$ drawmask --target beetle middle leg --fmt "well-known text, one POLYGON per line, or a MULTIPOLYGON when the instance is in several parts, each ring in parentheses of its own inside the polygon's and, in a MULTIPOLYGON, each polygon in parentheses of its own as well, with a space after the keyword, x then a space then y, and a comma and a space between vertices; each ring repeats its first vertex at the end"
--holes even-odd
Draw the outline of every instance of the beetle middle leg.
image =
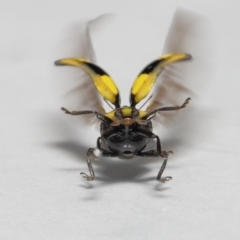
POLYGON ((90 173, 90 176, 89 176, 85 173, 81 172, 80 175, 82 175, 87 181, 91 181, 95 179, 95 176, 93 168, 91 162, 91 160, 98 160, 99 158, 99 154, 97 157, 96 152, 96 151, 100 151, 100 153, 102 153, 100 143, 100 138, 101 140, 100 136, 97 140, 97 148, 89 148, 86 154, 88 168, 90 173))
POLYGON ((81 172, 80 175, 81 175, 88 181, 93 181, 95 178, 95 176, 91 161, 92 160, 98 160, 100 156, 107 157, 114 157, 119 156, 115 154, 107 151, 104 151, 101 146, 101 138, 100 136, 97 140, 97 148, 89 148, 86 154, 86 158, 89 171, 90 175, 90 176, 85 173, 81 172), (99 151, 99 153, 97 156, 96 152, 99 151))
POLYGON ((97 157, 94 152, 97 149, 93 148, 89 148, 86 154, 86 158, 88 167, 90 174, 90 176, 85 173, 81 172, 80 174, 88 181, 91 181, 95 179, 95 175, 94 172, 91 162, 91 160, 96 160, 98 159, 98 155, 97 157))
POLYGON ((174 152, 170 151, 166 152, 167 151, 163 151, 162 153, 161 151, 161 155, 164 159, 163 163, 161 167, 157 176, 157 180, 163 183, 164 183, 171 180, 172 178, 171 176, 167 176, 163 178, 162 179, 162 175, 164 171, 167 164, 168 158, 168 156, 172 154, 174 152))
POLYGON ((160 154, 160 155, 164 160, 162 165, 157 176, 157 181, 164 183, 171 180, 172 178, 171 176, 167 176, 162 178, 162 175, 164 171, 167 164, 168 159, 168 156, 172 155, 170 154, 174 154, 173 153, 172 151, 165 152, 167 151, 162 151, 161 149, 161 145, 159 137, 155 135, 154 138, 158 139, 157 140, 157 150, 160 154))
POLYGON ((156 135, 152 134, 152 139, 156 139, 156 150, 151 150, 147 152, 140 152, 137 154, 136 154, 137 156, 146 157, 162 157, 164 160, 162 164, 158 174, 157 177, 157 181, 164 183, 171 180, 173 178, 170 176, 162 177, 162 175, 166 167, 168 159, 169 156, 173 154, 173 152, 171 151, 162 151, 161 149, 161 145, 159 137, 156 135))

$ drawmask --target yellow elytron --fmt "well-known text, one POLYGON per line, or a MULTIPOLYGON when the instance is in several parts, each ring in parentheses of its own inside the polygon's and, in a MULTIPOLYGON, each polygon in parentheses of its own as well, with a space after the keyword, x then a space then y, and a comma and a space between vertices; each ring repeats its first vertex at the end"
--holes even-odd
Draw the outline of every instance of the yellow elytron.
MULTIPOLYGON (((54 63, 57 65, 78 67, 85 71, 91 78, 97 90, 104 99, 114 105, 116 107, 110 112, 104 113, 104 115, 94 111, 73 111, 71 112, 64 108, 61 109, 66 113, 71 115, 94 114, 102 121, 101 126, 101 137, 98 138, 97 144, 97 148, 100 152, 102 156, 118 156, 123 158, 127 158, 135 156, 146 156, 155 157, 159 156, 164 158, 164 162, 158 174, 157 179, 162 182, 166 182, 172 178, 170 177, 161 178, 163 172, 167 163, 168 156, 171 152, 162 151, 161 148, 159 137, 152 133, 152 129, 151 120, 158 111, 169 111, 178 110, 185 107, 189 103, 190 98, 186 99, 184 103, 180 106, 158 108, 151 112, 147 111, 142 111, 134 107, 149 94, 158 76, 166 66, 176 62, 191 59, 190 54, 180 53, 173 53, 164 55, 147 65, 137 77, 132 86, 130 94, 130 106, 125 106, 121 107, 119 91, 113 79, 102 69, 98 66, 83 58, 68 58, 59 60, 54 63), (147 145, 156 139, 156 148, 147 152, 144 151, 147 145)), ((98 158, 95 153, 93 148, 90 148, 87 153, 87 160, 90 176, 84 173, 81 173, 86 179, 90 181, 96 178, 91 163, 91 159, 98 158)))

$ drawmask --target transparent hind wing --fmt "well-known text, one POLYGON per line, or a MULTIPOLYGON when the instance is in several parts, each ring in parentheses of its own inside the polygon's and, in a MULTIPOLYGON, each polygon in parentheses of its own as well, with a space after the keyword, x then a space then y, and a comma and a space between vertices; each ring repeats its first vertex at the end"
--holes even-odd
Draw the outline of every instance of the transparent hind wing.
MULTIPOLYGON (((188 52, 193 56, 193 60, 190 65, 183 63, 172 65, 166 68, 157 81, 155 90, 149 106, 147 110, 150 111, 160 107, 180 105, 187 97, 195 97, 193 100, 196 100, 196 95, 204 85, 205 81, 205 74, 211 72, 206 61, 207 61, 207 57, 205 53, 211 55, 209 34, 207 25, 209 24, 202 16, 186 10, 178 9, 175 13, 173 17, 165 43, 163 53, 176 52, 188 52)), ((173 119, 177 112, 159 113, 159 115, 162 123, 169 123, 173 119)))

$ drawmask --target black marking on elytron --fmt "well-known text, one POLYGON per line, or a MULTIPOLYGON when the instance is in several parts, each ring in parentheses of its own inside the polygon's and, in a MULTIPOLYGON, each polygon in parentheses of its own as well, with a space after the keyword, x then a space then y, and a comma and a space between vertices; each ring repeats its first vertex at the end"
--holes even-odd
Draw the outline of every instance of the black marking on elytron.
POLYGON ((84 62, 85 66, 86 65, 95 72, 95 73, 101 75, 99 76, 105 75, 109 76, 105 71, 96 65, 89 62, 84 62))
POLYGON ((116 108, 120 108, 121 99, 119 93, 117 93, 116 98, 116 100, 114 104, 116 108))
MULTIPOLYGON (((103 69, 92 63, 88 62, 84 62, 84 64, 88 66, 91 69, 97 74, 101 76, 105 75, 109 77, 110 77, 103 69)), ((118 92, 116 95, 116 102, 115 100, 114 104, 116 108, 120 108, 120 99, 121 101, 120 96, 118 92)))
POLYGON ((140 76, 142 74, 147 74, 151 73, 158 64, 162 61, 164 60, 156 60, 154 61, 145 67, 139 75, 140 76))
POLYGON ((130 105, 131 103, 130 107, 135 107, 136 103, 137 104, 134 99, 135 99, 135 95, 131 93, 130 98, 130 105))
MULTIPOLYGON (((138 76, 138 77, 143 74, 150 74, 154 69, 155 68, 163 61, 166 59, 159 60, 158 58, 157 60, 156 60, 152 62, 144 68, 138 76)), ((130 102, 131 106, 130 104, 131 107, 135 107, 137 103, 136 103, 134 99, 135 99, 135 94, 132 94, 131 92, 130 98, 130 102)))

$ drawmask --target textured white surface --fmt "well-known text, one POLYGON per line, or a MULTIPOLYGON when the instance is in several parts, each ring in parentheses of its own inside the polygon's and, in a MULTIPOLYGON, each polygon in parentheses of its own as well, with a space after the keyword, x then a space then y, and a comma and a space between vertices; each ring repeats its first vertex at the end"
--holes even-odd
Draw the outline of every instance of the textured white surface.
MULTIPOLYGON (((239 63, 240 43, 239 17, 240 5, 239 1, 173 1, 105 0, 31 1, 27 0, 15 1, 10 0, 0 2, 0 19, 1 32, 0 45, 1 81, 0 96, 1 100, 0 149, 0 239, 32 239, 154 239, 240 239, 240 175, 239 148, 240 138, 239 87, 239 63), (155 181, 161 161, 138 159, 130 161, 106 159, 93 163, 98 180, 90 184, 84 182, 78 173, 87 171, 85 156, 86 148, 95 146, 95 140, 98 135, 94 127, 81 129, 59 110, 64 101, 59 101, 60 97, 72 88, 65 81, 63 89, 58 82, 58 78, 62 73, 66 77, 79 72, 72 69, 53 68, 53 60, 73 55, 72 50, 66 39, 70 39, 69 27, 82 20, 92 19, 104 13, 112 13, 117 15, 111 17, 92 33, 98 63, 112 75, 122 91, 126 104, 128 99, 128 90, 134 78, 146 64, 161 54, 167 32, 174 12, 177 7, 182 7, 204 16, 209 25, 209 48, 195 46, 207 61, 202 77, 203 90, 198 92, 198 105, 193 101, 187 110, 181 114, 179 125, 159 132, 164 146, 175 152, 164 174, 173 176, 173 180, 163 186, 155 181)), ((186 65, 191 70, 191 62, 186 65)))

